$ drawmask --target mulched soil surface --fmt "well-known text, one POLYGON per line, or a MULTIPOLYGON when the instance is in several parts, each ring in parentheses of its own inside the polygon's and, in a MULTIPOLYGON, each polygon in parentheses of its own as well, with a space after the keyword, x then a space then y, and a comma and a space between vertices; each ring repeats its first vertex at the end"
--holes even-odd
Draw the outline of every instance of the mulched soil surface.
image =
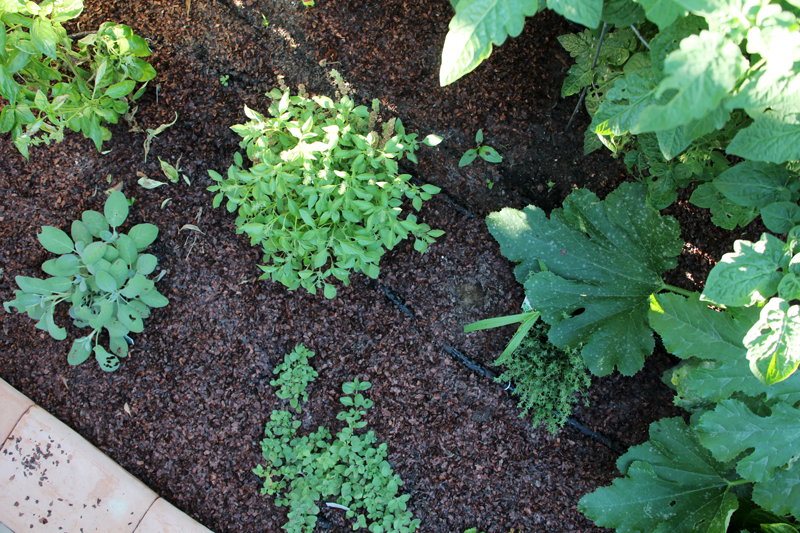
MULTIPOLYGON (((482 218, 505 205, 519 208, 531 202, 550 211, 575 187, 587 187, 603 197, 626 178, 625 168, 603 152, 582 156, 585 112, 567 133, 563 131, 577 100, 559 98, 569 59, 555 38, 580 29, 549 12, 530 18, 522 35, 503 44, 479 69, 449 88, 438 88, 439 55, 452 11, 447 0, 362 2, 319 0, 313 9, 284 0, 184 1, 152 0, 148 2, 89 2, 74 32, 94 28, 107 19, 125 23, 150 40, 157 77, 139 103, 138 123, 150 129, 178 117, 177 123, 157 137, 145 163, 141 133, 129 132, 126 123, 113 126, 108 155, 99 155, 88 140, 74 134, 58 145, 33 149, 30 164, 17 154, 7 137, 0 140, 0 300, 13 299, 14 275, 42 277, 40 266, 50 255, 37 243, 36 232, 43 224, 65 228, 86 209, 102 210, 106 189, 122 181, 126 195, 136 197, 128 224, 151 222, 161 230, 150 250, 167 274, 158 285, 171 304, 152 313, 121 369, 106 375, 91 360, 75 368, 66 363, 69 342, 80 335, 63 308, 56 321, 67 327, 70 341, 55 342, 23 315, 0 313, 0 376, 74 429, 181 510, 216 532, 278 532, 287 512, 259 493, 260 481, 250 470, 261 460, 259 441, 271 410, 286 407, 269 384, 273 369, 298 342, 314 351, 319 378, 311 384, 302 426, 338 428, 340 384, 357 377, 373 382, 368 425, 389 448, 390 458, 424 532, 457 533, 476 526, 489 533, 516 531, 602 531, 575 510, 579 497, 614 480, 616 454, 567 427, 555 437, 519 418, 514 398, 444 354, 444 344, 490 366, 514 331, 513 326, 465 335, 463 325, 480 319, 516 313, 524 295, 482 218), (311 93, 334 93, 325 72, 336 67, 364 104, 376 97, 412 131, 443 135, 439 149, 422 148, 418 165, 405 168, 420 180, 441 186, 445 192, 424 205, 419 218, 448 232, 422 256, 406 241, 383 257, 379 281, 356 275, 334 301, 258 280, 261 253, 235 232, 233 216, 212 207, 206 168, 224 173, 240 140, 228 127, 245 121, 242 105, 264 110, 269 102, 263 95, 283 76, 290 87, 304 82, 311 93), (136 185, 138 171, 158 180, 158 156, 173 163, 178 159, 191 181, 147 191, 136 185), (505 159, 499 166, 478 161, 462 169, 456 164, 479 128, 505 159), (411 317, 386 296, 389 289, 411 312, 411 317)), ((675 361, 658 349, 637 376, 594 378, 587 407, 579 405, 575 417, 625 447, 646 441, 648 425, 661 417, 682 415, 660 377, 675 361)), ((687 244, 678 268, 667 274, 668 283, 699 290, 710 268, 737 238, 756 238, 759 227, 729 233, 709 225, 707 212, 690 206, 687 191, 666 213, 678 217, 687 244)), ((325 508, 316 531, 350 531, 340 511, 325 508)))

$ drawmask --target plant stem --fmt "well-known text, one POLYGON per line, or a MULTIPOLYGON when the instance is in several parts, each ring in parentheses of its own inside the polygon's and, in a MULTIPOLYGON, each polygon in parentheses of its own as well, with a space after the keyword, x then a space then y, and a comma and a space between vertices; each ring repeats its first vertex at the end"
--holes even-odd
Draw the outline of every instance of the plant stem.
POLYGON ((644 45, 649 51, 651 49, 649 44, 648 43, 642 36, 634 25, 630 25, 631 28, 635 34, 644 45))
POLYGON ((741 480, 731 481, 727 481, 729 487, 745 484, 750 482, 749 481, 745 479, 739 479, 741 480))
POLYGON ((662 288, 670 291, 687 297, 691 297, 696 293, 668 284, 662 282, 662 288))
MULTIPOLYGON (((599 40, 591 68, 590 70, 594 70, 598 61, 599 55, 607 29, 607 23, 604 23, 599 40)), ((583 88, 579 100, 566 127, 565 126, 565 131, 568 131, 570 126, 574 119, 585 97, 586 93, 588 89, 588 85, 583 88)))

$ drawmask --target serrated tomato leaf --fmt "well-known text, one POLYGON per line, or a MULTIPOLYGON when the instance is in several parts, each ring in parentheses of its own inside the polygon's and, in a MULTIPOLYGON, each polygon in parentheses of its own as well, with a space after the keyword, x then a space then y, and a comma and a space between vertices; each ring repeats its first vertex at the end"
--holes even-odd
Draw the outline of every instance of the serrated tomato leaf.
POLYGON ((751 160, 779 163, 800 159, 800 124, 783 122, 772 116, 764 115, 758 117, 752 124, 738 132, 727 148, 727 153, 751 160))
POLYGON ((766 232, 757 243, 737 239, 734 244, 734 252, 725 254, 719 262, 712 269, 708 276, 701 300, 730 307, 739 307, 752 305, 763 301, 775 294, 783 274, 778 271, 782 260, 788 251, 786 244, 766 232))
POLYGON ((800 306, 791 304, 780 298, 772 298, 761 310, 760 318, 747 334, 744 339, 744 344, 747 349, 747 358, 750 362, 751 370, 760 380, 769 385, 782 381, 792 375, 797 369, 800 364, 800 306))
POLYGON ((679 48, 668 55, 665 60, 664 71, 667 76, 659 84, 657 94, 674 93, 666 105, 653 105, 642 111, 633 133, 652 132, 672 129, 704 117, 717 108, 728 94, 746 67, 746 62, 737 45, 722 35, 704 30, 698 35, 691 35, 682 41, 679 48))
POLYGON ((539 10, 539 0, 460 0, 456 6, 456 14, 450 22, 442 53, 442 63, 440 71, 440 86, 446 86, 475 69, 479 64, 491 54, 492 45, 501 45, 509 35, 514 38, 522 32, 526 16, 533 16, 539 10))

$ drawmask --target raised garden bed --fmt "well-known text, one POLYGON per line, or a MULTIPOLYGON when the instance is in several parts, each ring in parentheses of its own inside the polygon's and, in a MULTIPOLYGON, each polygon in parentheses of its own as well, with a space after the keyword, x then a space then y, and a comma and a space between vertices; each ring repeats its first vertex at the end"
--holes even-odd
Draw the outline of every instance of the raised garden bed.
MULTIPOLYGON (((142 133, 131 132, 124 122, 113 126, 102 156, 87 139, 72 133, 61 144, 33 148, 27 164, 6 136, 0 139, 0 300, 13 299, 14 276, 40 276, 40 265, 51 256, 37 243, 36 232, 43 225, 65 227, 87 209, 102 210, 105 190, 121 182, 126 196, 135 198, 129 221, 158 225, 161 235, 149 250, 167 273, 158 286, 171 305, 154 311, 119 371, 105 374, 92 360, 74 368, 67 364, 68 342, 56 342, 22 315, 0 313, 0 376, 79 433, 178 508, 216 532, 278 532, 286 514, 258 492, 262 481, 250 471, 261 459, 259 443, 270 412, 285 405, 270 386, 273 369, 298 342, 317 352, 313 365, 319 373, 302 416, 303 428, 335 427, 340 385, 357 377, 371 382, 368 425, 389 448, 389 459, 411 497, 408 507, 425 532, 450 533, 476 526, 489 533, 516 531, 602 531, 575 510, 579 498, 616 477, 616 453, 567 427, 555 437, 519 418, 514 397, 479 377, 445 352, 445 344, 489 366, 513 333, 513 326, 466 335, 462 326, 476 320, 515 313, 524 294, 483 220, 490 211, 533 203, 548 210, 559 205, 573 188, 588 188, 602 197, 627 178, 624 166, 602 151, 582 157, 584 114, 568 132, 563 131, 577 100, 558 96, 569 58, 555 39, 579 28, 553 13, 541 13, 470 76, 444 89, 437 85, 440 50, 452 11, 448 1, 320 2, 312 8, 280 1, 154 1, 142 3, 87 2, 76 33, 111 20, 129 25, 149 41, 157 76, 138 103, 137 121, 144 130, 179 119, 155 139, 145 164, 142 133), (378 281, 359 275, 332 300, 258 279, 261 252, 236 232, 232 214, 211 207, 207 169, 225 172, 240 140, 228 127, 244 122, 243 105, 266 111, 265 92, 283 80, 292 88, 303 82, 311 93, 333 94, 326 72, 331 65, 341 72, 361 104, 377 98, 412 131, 444 137, 438 148, 420 148, 418 165, 403 167, 420 181, 443 188, 420 212, 420 220, 447 233, 422 256, 406 240, 382 257, 378 281), (505 160, 498 166, 479 161, 460 169, 457 163, 479 129, 505 160), (159 157, 181 167, 190 180, 149 190, 138 186, 139 172, 159 180, 159 157)), ((646 441, 649 422, 685 413, 671 404, 673 393, 659 379, 675 362, 660 347, 637 376, 594 378, 587 407, 575 407, 575 418, 625 448, 646 441)), ((689 204, 686 195, 665 212, 678 218, 686 245, 678 267, 667 274, 666 282, 690 290, 700 290, 710 268, 737 238, 758 239, 759 226, 730 233, 707 224, 707 213, 689 204)), ((324 509, 317 531, 350 531, 340 509, 324 509)), ((80 335, 63 310, 55 318, 73 340, 80 335)))

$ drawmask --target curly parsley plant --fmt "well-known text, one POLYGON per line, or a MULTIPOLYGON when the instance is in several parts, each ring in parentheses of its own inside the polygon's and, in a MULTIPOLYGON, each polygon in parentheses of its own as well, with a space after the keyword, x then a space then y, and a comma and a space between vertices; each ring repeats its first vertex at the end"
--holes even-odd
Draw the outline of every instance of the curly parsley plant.
POLYGON ((53 277, 42 279, 20 276, 15 278, 20 290, 15 290, 15 299, 3 305, 8 313, 13 307, 20 313, 26 313, 37 322, 36 327, 47 332, 56 340, 64 340, 68 332, 54 322, 54 310, 58 304, 65 301, 71 303, 69 314, 78 328, 91 327, 91 333, 74 341, 67 360, 73 366, 85 361, 93 353, 103 371, 115 371, 120 365, 120 359, 127 356, 129 343, 133 343, 128 334, 143 332, 143 320, 150 315, 150 309, 166 306, 170 301, 155 289, 153 280, 147 278, 157 267, 157 259, 152 254, 139 254, 157 238, 158 228, 151 224, 134 225, 127 234, 117 231, 128 217, 129 203, 122 192, 113 192, 106 201, 103 214, 90 210, 83 213, 81 221, 73 221, 70 235, 57 228, 44 226, 37 238, 43 247, 61 257, 46 261, 41 268, 53 277), (98 343, 103 328, 109 336, 109 350, 98 343))
MULTIPOLYGON (((213 205, 218 208, 225 198, 228 212, 237 212, 237 233, 247 233, 253 245, 261 244, 265 253, 262 279, 272 279, 293 290, 301 286, 313 294, 322 287, 327 298, 335 298, 336 288, 325 280, 332 276, 347 285, 351 271, 362 272, 375 279, 379 274, 378 263, 383 253, 411 235, 415 237, 415 249, 422 253, 443 232, 418 221, 413 213, 400 219, 402 197, 408 197, 416 210, 441 189, 428 184, 419 187, 410 183, 411 175, 398 173, 398 162, 403 156, 416 163, 417 134, 407 134, 399 119, 387 122, 380 136, 375 130, 379 103, 374 99, 372 111, 364 106, 357 106, 346 94, 338 102, 323 96, 292 95, 274 88, 268 95, 274 100, 269 109, 269 118, 245 106, 249 122, 231 127, 243 138, 241 144, 253 165, 246 169, 241 155, 237 152, 225 178, 211 169, 208 174, 218 183, 208 189, 216 193, 213 205)), ((440 138, 429 136, 422 141, 429 145, 439 144, 440 138)))

